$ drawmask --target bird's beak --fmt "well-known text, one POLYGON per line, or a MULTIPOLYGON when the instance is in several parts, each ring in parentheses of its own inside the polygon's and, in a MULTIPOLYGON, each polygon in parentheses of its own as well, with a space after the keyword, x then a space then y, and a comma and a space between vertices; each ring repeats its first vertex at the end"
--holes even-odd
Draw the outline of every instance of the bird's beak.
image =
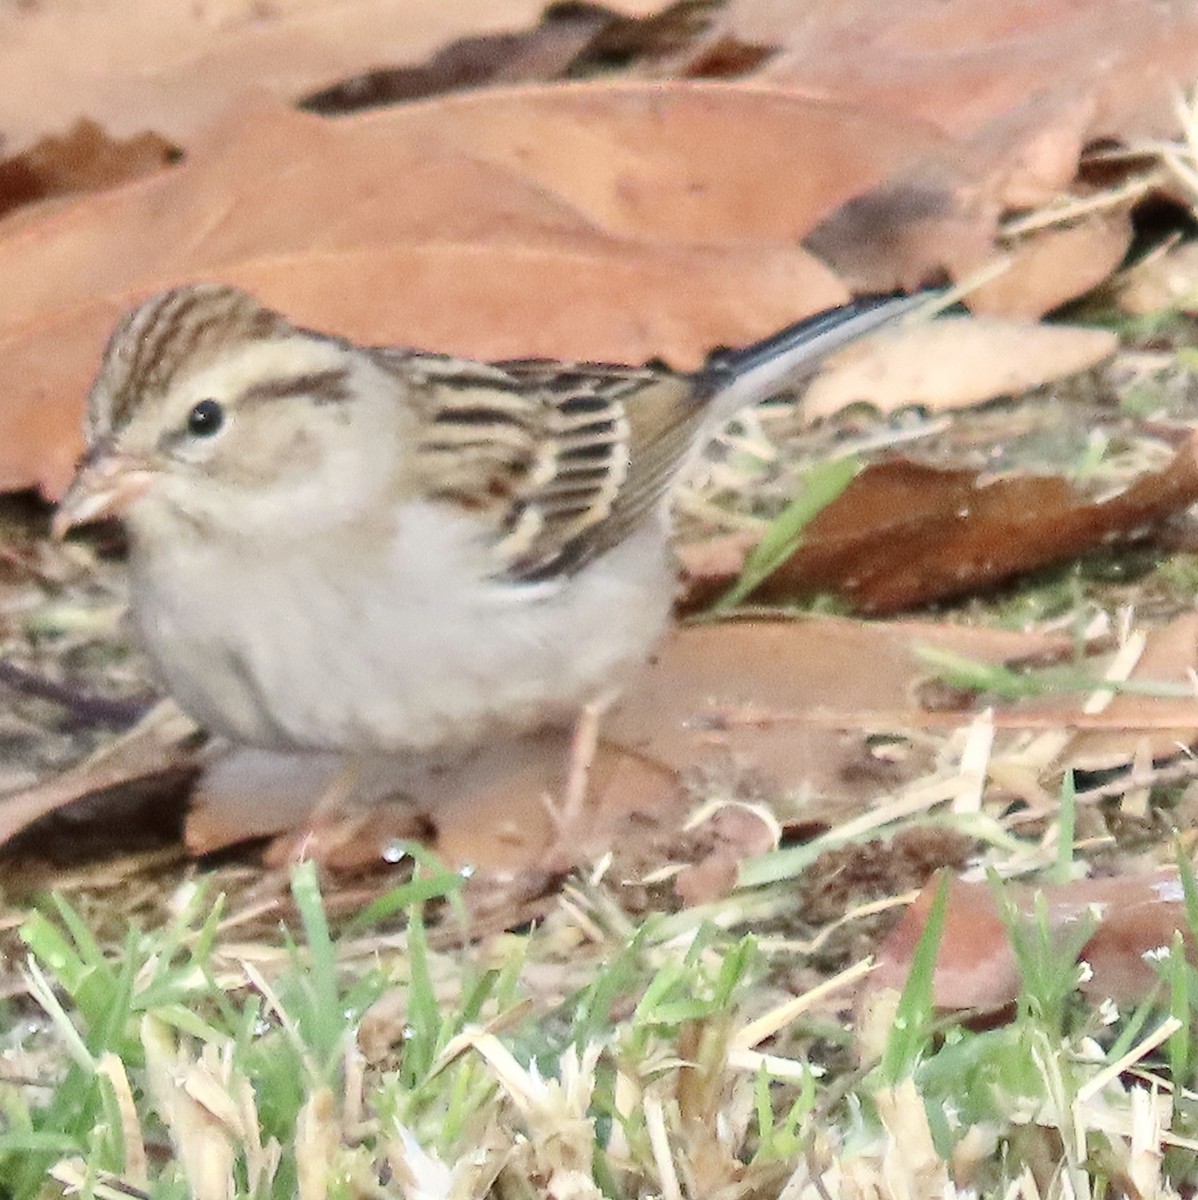
POLYGON ((60 501, 51 523, 52 537, 61 540, 73 527, 124 515, 145 492, 155 477, 152 472, 106 447, 98 447, 85 457, 66 493, 60 501))

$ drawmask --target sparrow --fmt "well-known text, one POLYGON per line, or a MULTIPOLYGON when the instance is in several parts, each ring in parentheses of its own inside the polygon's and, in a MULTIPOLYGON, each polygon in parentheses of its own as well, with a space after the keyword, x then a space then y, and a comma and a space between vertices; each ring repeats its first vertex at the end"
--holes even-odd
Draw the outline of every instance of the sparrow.
POLYGON ((645 659, 668 623, 674 582, 666 492, 704 440, 736 411, 802 383, 828 355, 913 311, 927 296, 864 299, 813 316, 747 348, 717 351, 698 371, 539 360, 484 362, 402 348, 365 346, 296 325, 236 288, 202 282, 156 294, 123 318, 112 335, 87 403, 84 456, 53 520, 57 536, 82 523, 117 517, 128 532, 133 626, 164 687, 203 728, 238 742, 275 750, 383 754, 427 751, 572 722, 583 707, 610 693, 645 659))

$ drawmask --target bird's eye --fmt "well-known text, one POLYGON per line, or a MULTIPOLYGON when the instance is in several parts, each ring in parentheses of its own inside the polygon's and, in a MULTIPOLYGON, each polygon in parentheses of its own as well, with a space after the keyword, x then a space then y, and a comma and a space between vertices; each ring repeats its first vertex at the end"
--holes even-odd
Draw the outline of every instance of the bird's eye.
POLYGON ((194 436, 204 438, 215 435, 223 426, 225 418, 225 410, 217 400, 209 398, 198 401, 191 409, 187 418, 187 431, 194 436))

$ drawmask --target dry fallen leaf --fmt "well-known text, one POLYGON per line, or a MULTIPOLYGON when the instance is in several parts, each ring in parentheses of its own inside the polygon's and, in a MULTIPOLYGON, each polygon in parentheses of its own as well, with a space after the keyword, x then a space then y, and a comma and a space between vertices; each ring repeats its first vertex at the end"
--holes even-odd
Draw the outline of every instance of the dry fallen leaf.
MULTIPOLYGON (((926 754, 914 751, 903 767, 873 758, 867 737, 878 726, 919 725, 926 715, 913 698, 915 682, 927 673, 915 647, 932 644, 986 661, 1003 662, 1067 648, 1067 639, 921 622, 861 623, 837 617, 789 621, 732 623, 675 630, 605 718, 602 744, 590 775, 586 813, 563 846, 552 808, 561 795, 570 748, 565 732, 499 741, 455 760, 411 758, 362 762, 344 815, 354 833, 348 848, 332 829, 328 846, 334 862, 376 862, 396 837, 434 828, 436 849, 450 861, 504 869, 544 866, 551 850, 567 865, 602 849, 638 812, 659 823, 681 822, 691 806, 682 783, 702 771, 733 784, 747 775, 772 796, 810 794, 818 820, 831 823, 868 805, 880 778, 897 780, 927 767, 926 754)), ((134 731, 66 774, 0 799, 0 844, 45 814, 98 791, 186 766, 203 768, 188 823, 188 844, 194 853, 302 828, 311 809, 337 781, 343 765, 334 755, 287 755, 246 748, 209 748, 199 760, 184 744, 190 724, 134 731)), ((756 837, 739 834, 727 846, 756 847, 756 837)))
POLYGON ((969 292, 966 302, 973 312, 1000 314, 1005 317, 1034 319, 1091 290, 1106 280, 1123 260, 1132 239, 1131 221, 1121 214, 1086 221, 1064 228, 1047 228, 1018 243, 1009 254, 1007 271, 969 292))
POLYGON ((379 65, 305 96, 299 104, 305 111, 335 116, 484 86, 567 79, 612 37, 625 34, 635 41, 636 33, 653 29, 655 18, 625 18, 598 6, 548 8, 538 25, 510 32, 469 35, 448 42, 423 62, 389 67, 379 65))
MULTIPOLYGON (((1179 135, 1176 101, 1198 76, 1198 14, 1186 0, 1169 0, 1150 9, 1116 0, 1020 2, 914 0, 907 4, 879 4, 869 0, 818 0, 805 6, 799 21, 789 0, 732 0, 694 48, 690 61, 699 61, 711 45, 725 39, 776 48, 753 78, 877 110, 921 117, 955 138, 955 163, 968 164, 964 178, 952 180, 950 167, 933 159, 896 190, 893 182, 857 201, 858 220, 836 221, 817 244, 837 267, 852 255, 853 233, 869 231, 888 251, 845 277, 871 280, 880 288, 908 277, 894 267, 896 242, 907 272, 940 261, 959 282, 982 266, 968 220, 963 227, 941 214, 921 221, 909 219, 910 207, 938 195, 941 209, 980 215, 1045 206, 1059 196, 1076 177, 1080 153, 1089 145, 1106 140, 1126 143, 1179 135)), ((1075 241, 1043 246, 1036 254, 1035 278, 1045 300, 1073 298, 1086 288, 1086 269, 1075 241), (1050 265, 1056 252, 1063 256, 1058 273, 1050 265)), ((1027 294, 1018 312, 1036 311, 1027 294)))
MULTIPOLYGON (((200 760, 181 747, 178 731, 166 740, 153 731, 125 739, 67 774, 6 798, 0 806, 0 831, 6 839, 48 811, 105 788, 187 766, 203 768, 187 825, 188 846, 198 854, 250 839, 281 834, 274 857, 283 860, 298 849, 347 870, 379 862, 397 838, 426 837, 447 861, 509 871, 544 867, 567 868, 627 837, 629 820, 676 830, 691 806, 684 783, 702 778, 713 794, 734 795, 745 786, 789 818, 831 827, 865 811, 881 786, 890 792, 934 768, 929 753, 912 745, 904 759, 876 758, 870 748, 873 732, 972 721, 971 711, 925 711, 917 697, 928 670, 919 649, 929 645, 995 663, 1068 652, 1070 639, 922 622, 864 623, 836 617, 694 626, 674 631, 604 720, 602 743, 590 774, 587 805, 581 820, 562 830, 555 817, 569 760, 570 738, 563 732, 501 741, 454 759, 377 760, 360 763, 352 794, 314 841, 304 830, 311 809, 337 785, 343 768, 337 756, 285 755, 245 748, 211 749, 200 760)), ((729 884, 735 864, 768 834, 756 816, 744 832, 689 846, 695 865, 679 876, 680 894, 706 898, 729 884)), ((1107 730, 1138 721, 1149 730, 1166 724, 1174 702, 1141 700, 1134 715, 1104 714, 1107 730)), ((1077 697, 1070 697, 1066 711, 1011 710, 1014 726, 1055 727, 1079 724, 1077 697)), ((1156 660, 1174 643, 1165 638, 1156 660)))
POLYGON ((727 31, 746 41, 782 47, 758 74, 761 78, 885 110, 916 114, 958 135, 975 135, 997 118, 1020 109, 1057 108, 1084 96, 1091 118, 1081 128, 1074 117, 1073 148, 1085 140, 1161 131, 1163 122, 1172 125, 1175 89, 1189 86, 1198 72, 1198 12, 1184 0, 1170 0, 1154 6, 1128 5, 1118 0, 1038 0, 1034 3, 963 0, 947 5, 937 0, 911 0, 902 4, 879 4, 874 0, 811 0, 799 22, 789 0, 731 0, 712 35, 727 31))
MULTIPOLYGON (((1050 931, 1063 945, 1077 937, 1078 921, 1090 918, 1096 926, 1081 954, 1093 973, 1080 984, 1089 996, 1108 996, 1120 1003, 1134 1004, 1143 999, 1159 978, 1144 955, 1172 943, 1174 932, 1188 929, 1182 890, 1176 870, 1164 869, 1149 873, 1039 887, 1005 883, 1003 893, 1027 922, 1035 920, 1035 898, 1044 896, 1050 931)), ((934 1005, 942 1009, 1001 1009, 1015 1000, 1021 984, 1007 929, 990 884, 953 881, 948 894, 945 923, 932 984, 934 1005)), ((925 887, 880 950, 877 967, 868 980, 868 991, 902 988, 937 890, 937 880, 925 887)))
POLYGON ((700 836, 705 842, 697 858, 690 861, 674 876, 673 885, 675 894, 687 905, 700 905, 722 899, 734 889, 739 879, 741 862, 776 849, 779 838, 780 827, 762 811, 760 806, 753 807, 743 804, 722 804, 705 813, 701 822, 688 822, 687 833, 693 838, 700 836))
POLYGON ((1013 395, 1094 366, 1114 352, 1118 337, 1111 331, 1059 325, 1041 326, 989 316, 985 317, 946 317, 885 332, 847 348, 828 362, 805 393, 803 413, 810 420, 828 416, 853 403, 866 402, 885 412, 908 406, 922 406, 935 411, 968 406, 1001 396, 1013 395))
MULTIPOLYGON (((299 847, 343 868, 358 868, 384 859, 397 838, 426 837, 447 861, 507 871, 566 868, 623 841, 639 819, 642 830, 678 828, 692 805, 685 784, 697 782, 708 794, 753 796, 789 820, 831 828, 867 811, 881 789, 891 792, 935 769, 930 749, 913 742, 901 758, 875 756, 870 736, 877 732, 964 725, 976 717, 970 710, 927 711, 919 700, 928 669, 920 651, 928 645, 983 662, 1001 663, 1069 653, 1070 638, 920 622, 864 622, 824 617, 785 621, 741 621, 676 629, 605 718, 602 741, 589 777, 587 805, 579 820, 562 829, 557 818, 571 747, 566 732, 502 740, 454 759, 375 760, 360 763, 352 793, 314 840, 304 831, 311 811, 338 783, 344 769, 337 756, 287 755, 245 748, 212 748, 198 759, 184 740, 190 724, 153 725, 125 737, 76 769, 0 801, 0 837, 7 839, 46 813, 102 790, 186 768, 202 769, 187 824, 188 847, 197 855, 250 839, 282 834, 274 858, 285 859, 299 847)), ((1135 714, 1080 718, 1076 696, 1061 710, 998 709, 993 718, 999 727, 1058 728, 1075 724, 1120 731, 1130 720, 1151 731, 1177 720, 1174 701, 1141 702, 1135 714)), ((755 816, 748 828, 722 839, 686 843, 697 867, 682 877, 681 893, 707 897, 728 884, 732 864, 761 847, 755 816)), ((684 848, 676 837, 660 841, 661 854, 684 848)), ((1161 640, 1157 660, 1174 643, 1161 640)))
POLYGON ((812 231, 803 244, 827 263, 855 290, 870 292, 909 290, 945 272, 952 279, 967 279, 986 269, 992 258, 1001 207, 980 194, 973 169, 958 145, 946 151, 934 150, 874 188, 846 202, 812 231))
MULTIPOLYGON (((17 4, 0 8, 0 126, 14 152, 47 133, 59 131, 85 115, 122 138, 151 127, 180 142, 219 112, 232 97, 260 88, 285 103, 380 65, 417 64, 451 41, 468 35, 500 34, 535 26, 545 6, 543 0, 411 0, 398 6, 390 0, 272 0, 218 0, 188 5, 165 5, 156 0, 91 0, 85 5, 59 3, 17 4)), ((657 11, 661 0, 610 0, 604 8, 634 16, 657 11)))
POLYGON ((154 133, 142 133, 124 140, 113 140, 93 121, 81 120, 62 137, 47 137, 20 153, 0 161, 0 217, 15 208, 54 196, 99 190, 160 170, 178 158, 179 150, 165 139, 154 133))
POLYGON ((194 753, 188 744, 197 731, 194 723, 169 699, 157 705, 129 730, 78 765, 19 792, 0 796, 0 847, 32 823, 84 797, 149 777, 197 765, 194 753))
MULTIPOLYGON (((766 602, 822 593, 835 594, 858 611, 885 614, 985 589, 1026 571, 1077 556, 1121 537, 1137 536, 1198 500, 1198 438, 1192 438, 1163 470, 1143 474, 1118 494, 1097 500, 1084 499, 1063 478, 1040 475, 1005 476, 988 480, 969 469, 945 470, 896 459, 875 463, 860 472, 843 493, 811 520, 797 549, 751 595, 766 602)), ((719 596, 736 579, 758 538, 751 534, 734 534, 680 548, 684 580, 680 604, 685 609, 699 609, 719 596)))
POLYGON ((240 105, 188 148, 188 161, 156 178, 54 211, 41 221, 0 227, 0 270, 12 282, 0 299, 0 323, 23 321, 102 295, 127 291, 142 281, 207 272, 244 259, 438 239, 506 240, 535 247, 545 229, 678 243, 792 245, 845 199, 871 186, 939 139, 918 123, 892 124, 874 114, 751 88, 683 83, 510 89, 456 96, 333 122, 304 114, 240 105))
POLYGON ((1192 313, 1198 310, 1198 242, 1180 242, 1165 253, 1153 255, 1132 267, 1117 281, 1116 290, 1119 306, 1132 315, 1143 316, 1171 309, 1192 313))

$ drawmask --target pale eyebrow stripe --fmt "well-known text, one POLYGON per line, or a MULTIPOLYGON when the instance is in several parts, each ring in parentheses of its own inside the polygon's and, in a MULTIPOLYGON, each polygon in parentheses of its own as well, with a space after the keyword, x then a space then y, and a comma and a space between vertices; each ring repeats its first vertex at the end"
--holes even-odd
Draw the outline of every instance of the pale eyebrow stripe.
POLYGON ((238 397, 237 406, 249 405, 297 396, 310 396, 319 404, 341 403, 349 400, 353 394, 348 383, 350 373, 349 368, 341 367, 290 376, 270 379, 250 385, 238 397))

